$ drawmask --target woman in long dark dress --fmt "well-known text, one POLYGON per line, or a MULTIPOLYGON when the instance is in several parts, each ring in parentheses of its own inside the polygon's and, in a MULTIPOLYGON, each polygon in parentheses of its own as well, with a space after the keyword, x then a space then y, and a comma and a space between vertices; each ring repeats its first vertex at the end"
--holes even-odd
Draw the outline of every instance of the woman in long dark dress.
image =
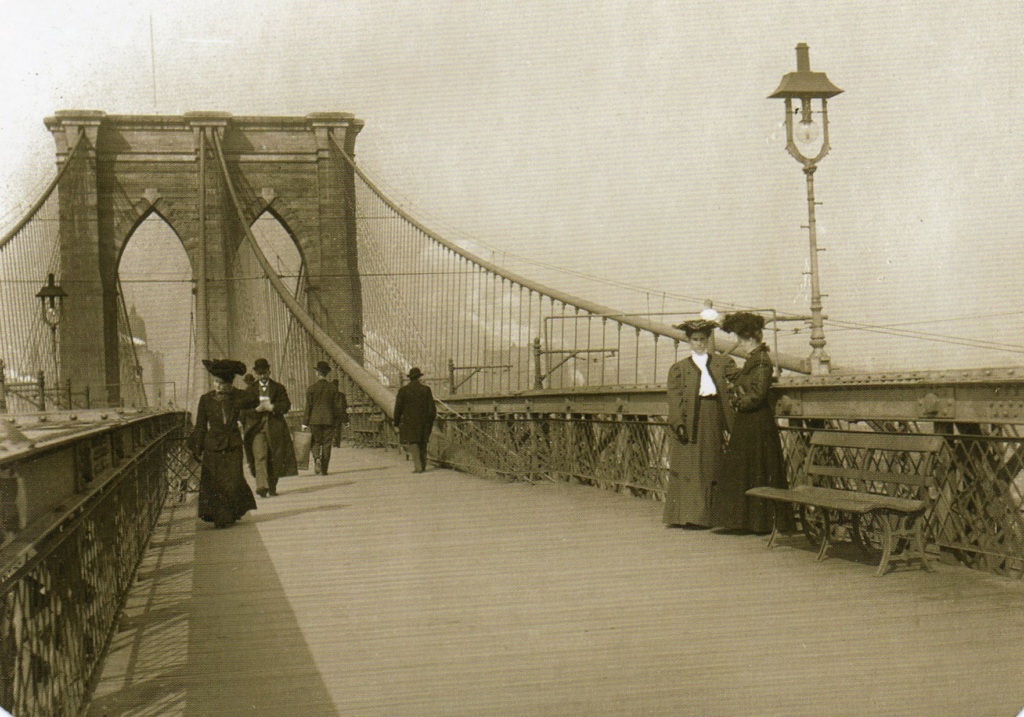
POLYGON ((690 528, 705 528, 713 525, 711 513, 711 491, 723 468, 723 443, 732 421, 732 409, 727 399, 728 378, 736 369, 735 362, 728 356, 709 351, 710 339, 716 323, 701 319, 687 322, 678 327, 686 333, 692 349, 692 355, 673 364, 668 373, 667 384, 668 423, 670 427, 670 474, 665 496, 663 521, 666 525, 690 528))
POLYGON ((201 461, 201 475, 198 505, 198 517, 218 528, 223 528, 237 521, 248 511, 257 508, 255 499, 243 475, 243 442, 239 427, 239 412, 259 405, 259 395, 253 390, 240 390, 232 385, 234 376, 244 374, 246 369, 243 363, 231 360, 203 360, 204 365, 213 377, 215 388, 200 397, 196 415, 195 428, 190 440, 191 450, 201 461))
POLYGON ((770 390, 773 380, 773 367, 768 348, 763 342, 764 317, 752 313, 739 312, 726 317, 722 325, 723 331, 735 334, 739 340, 739 348, 748 353, 747 361, 733 380, 730 392, 735 415, 730 441, 725 456, 725 466, 713 497, 713 513, 715 525, 728 529, 764 533, 770 532, 772 525, 772 510, 778 509, 778 527, 781 532, 794 532, 794 518, 791 508, 744 495, 748 489, 759 486, 788 487, 786 468, 779 432, 775 419, 770 390))

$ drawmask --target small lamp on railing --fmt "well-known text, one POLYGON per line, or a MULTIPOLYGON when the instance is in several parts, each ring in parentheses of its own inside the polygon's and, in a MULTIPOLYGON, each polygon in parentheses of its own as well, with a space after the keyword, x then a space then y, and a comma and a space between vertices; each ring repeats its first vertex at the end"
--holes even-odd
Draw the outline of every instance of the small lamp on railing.
MULTIPOLYGON (((710 299, 704 300, 704 308, 699 315, 701 319, 715 324, 719 324, 721 320, 721 315, 717 310, 713 308, 713 303, 710 299)), ((709 350, 715 351, 715 332, 712 330, 709 337, 709 350)))
POLYGON ((768 97, 785 99, 786 150, 802 165, 806 177, 809 220, 808 224, 810 251, 811 309, 810 370, 812 374, 828 374, 830 360, 824 350, 826 343, 823 324, 824 319, 819 282, 813 177, 817 164, 830 151, 827 100, 843 92, 828 79, 825 73, 810 71, 809 48, 804 42, 796 46, 797 71, 788 73, 783 78, 778 89, 768 97), (794 108, 793 99, 799 100, 799 106, 794 108), (815 120, 815 114, 820 118, 820 126, 815 120), (794 123, 795 115, 799 115, 799 121, 794 123))
POLYGON ((67 295, 60 285, 56 284, 54 274, 50 273, 47 282, 35 296, 40 299, 43 321, 49 326, 51 333, 53 358, 56 372, 57 385, 59 385, 60 377, 57 338, 57 330, 62 316, 63 302, 67 295))

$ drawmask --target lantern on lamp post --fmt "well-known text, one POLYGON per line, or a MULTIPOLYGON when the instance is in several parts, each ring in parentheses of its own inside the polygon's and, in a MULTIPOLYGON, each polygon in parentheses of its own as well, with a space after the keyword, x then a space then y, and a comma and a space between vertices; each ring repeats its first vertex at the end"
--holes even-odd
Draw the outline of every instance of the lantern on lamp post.
POLYGON ((797 71, 788 73, 783 78, 778 89, 768 97, 785 99, 786 150, 802 165, 806 178, 810 256, 811 304, 810 370, 815 375, 829 373, 830 360, 825 351, 826 340, 824 330, 818 266, 818 251, 816 235, 815 201, 813 178, 818 162, 826 156, 830 149, 827 107, 827 100, 843 92, 828 79, 825 73, 810 71, 809 48, 804 42, 796 46, 797 71), (799 100, 798 106, 794 107, 794 100, 799 100), (816 114, 821 123, 815 121, 816 114))
POLYGON ((63 301, 67 294, 55 281, 54 274, 50 273, 47 282, 35 296, 40 299, 43 320, 51 330, 51 341, 57 386, 60 382, 60 367, 58 354, 57 331, 62 315, 63 301))

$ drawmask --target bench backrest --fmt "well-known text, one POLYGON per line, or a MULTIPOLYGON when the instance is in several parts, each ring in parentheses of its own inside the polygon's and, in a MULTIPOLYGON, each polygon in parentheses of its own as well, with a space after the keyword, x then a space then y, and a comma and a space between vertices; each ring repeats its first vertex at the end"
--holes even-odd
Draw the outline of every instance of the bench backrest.
POLYGON ((918 498, 924 489, 933 484, 935 459, 944 444, 942 437, 885 433, 816 431, 812 435, 804 469, 805 477, 811 484, 856 491, 918 498))

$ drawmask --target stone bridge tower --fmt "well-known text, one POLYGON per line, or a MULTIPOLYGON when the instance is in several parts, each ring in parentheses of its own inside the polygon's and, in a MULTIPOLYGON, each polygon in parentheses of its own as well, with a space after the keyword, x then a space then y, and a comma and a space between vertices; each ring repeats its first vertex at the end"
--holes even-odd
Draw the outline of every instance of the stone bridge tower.
POLYGON ((192 267, 197 358, 233 356, 231 317, 245 308, 234 306, 228 269, 245 236, 223 179, 214 141, 222 145, 231 180, 250 226, 264 211, 270 211, 284 226, 297 244, 306 276, 307 305, 314 319, 344 348, 359 359, 363 314, 357 264, 354 176, 340 149, 351 155, 363 122, 346 113, 316 113, 301 117, 244 117, 214 112, 194 112, 179 116, 111 115, 97 111, 68 110, 45 120, 56 142, 58 160, 64 160, 79 133, 84 133, 85 167, 69 192, 61 187, 59 216, 61 283, 68 292, 62 329, 61 361, 67 378, 116 404, 119 379, 117 275, 121 254, 134 231, 151 213, 158 213, 179 237, 192 267))

